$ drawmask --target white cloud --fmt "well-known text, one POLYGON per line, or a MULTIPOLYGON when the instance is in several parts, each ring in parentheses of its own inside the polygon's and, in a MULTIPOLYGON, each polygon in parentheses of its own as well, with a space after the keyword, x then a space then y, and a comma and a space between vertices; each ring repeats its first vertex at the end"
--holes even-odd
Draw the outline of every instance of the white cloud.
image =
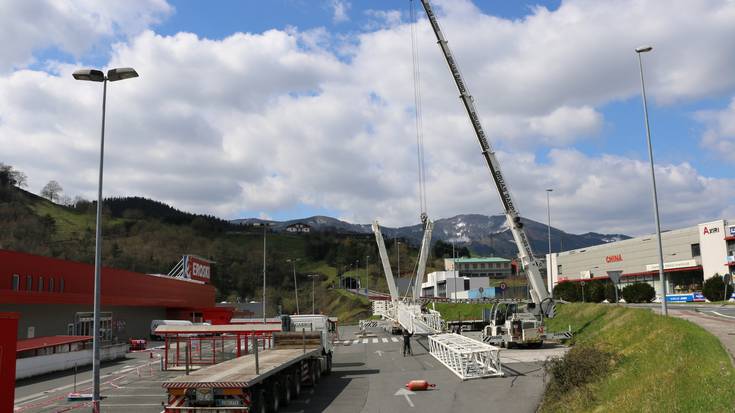
POLYGON ((33 52, 51 47, 55 47, 78 58, 104 38, 113 40, 118 36, 131 36, 139 33, 172 13, 173 9, 165 0, 104 1, 90 0, 63 1, 59 0, 11 0, 0 2, 0 38, 5 39, 0 50, 0 72, 25 67, 34 61, 33 52))
POLYGON ((333 11, 333 23, 340 23, 345 22, 350 20, 348 13, 348 11, 351 6, 349 2, 345 0, 330 0, 329 6, 333 11))
MULTIPOLYGON (((142 195, 168 202, 179 208, 236 218, 242 209, 272 216, 300 205, 335 211, 341 216, 363 224, 378 216, 386 225, 403 225, 419 221, 409 26, 397 23, 353 38, 348 59, 340 59, 330 51, 330 34, 324 31, 270 30, 260 34, 238 33, 220 40, 205 39, 189 33, 163 37, 148 30, 113 46, 109 66, 134 66, 142 77, 109 85, 105 195, 142 195)), ((545 187, 555 188, 552 206, 555 225, 571 231, 614 231, 638 233, 652 230, 646 162, 607 155, 584 155, 568 146, 596 136, 604 122, 598 105, 638 94, 637 63, 632 49, 647 38, 658 47, 647 63, 652 95, 662 102, 694 99, 709 92, 732 89, 735 73, 719 64, 735 59, 735 50, 723 49, 714 61, 701 51, 697 39, 734 39, 735 21, 732 2, 687 2, 665 7, 656 2, 631 2, 614 6, 597 2, 568 1, 555 13, 540 9, 524 20, 510 21, 478 14, 471 2, 440 2, 442 25, 470 86, 491 141, 497 148, 521 212, 532 219, 545 217, 545 187), (697 88, 687 82, 671 82, 682 73, 710 73, 697 88), (698 23, 686 26, 691 36, 679 34, 685 17, 698 23), (551 148, 547 159, 536 160, 531 153, 544 153, 551 148)), ((29 174, 31 189, 38 190, 50 179, 57 179, 69 194, 95 194, 101 85, 72 80, 70 64, 57 66, 58 75, 24 69, 0 78, 0 145, 4 161, 29 174)), ((500 206, 466 115, 426 21, 419 21, 419 32, 430 215, 437 218, 465 212, 498 213, 500 206)), ((664 225, 674 227, 719 216, 732 199, 724 190, 733 182, 702 177, 689 163, 658 166, 664 225)))
POLYGON ((696 117, 706 125, 706 129, 702 135, 701 143, 702 147, 730 162, 732 162, 731 154, 735 153, 735 98, 733 98, 728 107, 720 111, 704 111, 698 112, 696 117))

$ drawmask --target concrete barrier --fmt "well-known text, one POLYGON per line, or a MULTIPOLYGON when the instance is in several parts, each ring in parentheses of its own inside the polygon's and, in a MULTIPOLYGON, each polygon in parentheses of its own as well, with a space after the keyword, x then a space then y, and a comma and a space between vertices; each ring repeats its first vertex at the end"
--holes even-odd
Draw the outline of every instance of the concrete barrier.
MULTIPOLYGON (((69 352, 17 359, 16 362, 16 380, 63 370, 73 369, 75 365, 79 367, 90 365, 92 364, 92 349, 69 352)), ((127 343, 124 343, 107 346, 100 348, 100 357, 102 361, 107 361, 124 358, 129 346, 127 343)))

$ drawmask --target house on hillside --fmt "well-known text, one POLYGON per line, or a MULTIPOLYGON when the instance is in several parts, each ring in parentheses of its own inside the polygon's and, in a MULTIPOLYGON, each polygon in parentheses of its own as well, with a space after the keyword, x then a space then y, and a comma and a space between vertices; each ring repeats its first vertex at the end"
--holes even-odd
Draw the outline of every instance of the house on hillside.
POLYGON ((309 225, 302 223, 296 223, 289 225, 286 227, 286 231, 292 233, 308 233, 311 231, 311 227, 309 225))

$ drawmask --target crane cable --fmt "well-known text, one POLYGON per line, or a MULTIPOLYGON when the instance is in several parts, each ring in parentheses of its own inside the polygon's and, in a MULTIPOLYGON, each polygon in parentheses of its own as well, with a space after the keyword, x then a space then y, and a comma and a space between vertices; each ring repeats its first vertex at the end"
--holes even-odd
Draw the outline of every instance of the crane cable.
POLYGON ((414 0, 410 0, 410 15, 411 23, 410 28, 413 71, 413 78, 414 94, 416 139, 417 145, 418 174, 419 180, 419 192, 420 212, 421 222, 425 225, 428 218, 427 210, 426 191, 426 171, 424 159, 424 146, 422 102, 420 67, 418 45, 416 39, 417 13, 414 0))
MULTIPOLYGON (((416 135, 419 187, 420 218, 425 230, 428 218, 426 195, 426 171, 424 157, 424 146, 423 123, 420 63, 418 47, 416 39, 417 15, 416 6, 414 0, 410 0, 410 30, 413 74, 414 102, 415 110, 414 112, 416 135)), ((410 293, 410 285, 414 282, 419 283, 416 278, 418 266, 418 259, 414 264, 414 269, 403 299, 407 299, 410 293)))

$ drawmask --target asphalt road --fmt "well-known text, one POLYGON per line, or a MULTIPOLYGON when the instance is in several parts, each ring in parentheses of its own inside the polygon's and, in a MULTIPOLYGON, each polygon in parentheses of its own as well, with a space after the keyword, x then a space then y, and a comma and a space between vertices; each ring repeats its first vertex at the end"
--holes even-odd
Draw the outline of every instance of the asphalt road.
MULTIPOLYGON (((328 412, 403 412, 407 411, 448 412, 480 411, 493 412, 535 412, 544 391, 544 377, 542 363, 547 357, 563 354, 566 348, 559 346, 548 346, 539 350, 501 350, 501 357, 505 377, 461 381, 458 377, 428 354, 426 338, 413 339, 414 356, 402 357, 402 337, 390 335, 379 329, 372 331, 372 337, 355 340, 356 327, 342 327, 340 341, 336 344, 332 375, 323 377, 316 389, 309 389, 298 399, 280 410, 287 413, 328 412), (437 386, 432 390, 407 394, 402 390, 407 382, 416 379, 424 379, 437 386)), ((158 352, 154 352, 154 359, 150 359, 148 352, 130 353, 130 358, 102 366, 102 409, 106 412, 144 412, 159 413, 166 398, 160 383, 182 372, 161 372, 158 352)), ((68 402, 66 396, 73 388, 73 375, 65 373, 19 382, 16 388, 15 413, 89 411, 89 402, 68 402)), ((91 370, 78 373, 77 391, 91 393, 91 370)))
POLYGON ((403 412, 408 411, 445 412, 483 411, 488 412, 535 412, 543 394, 544 382, 542 363, 548 356, 562 354, 565 348, 549 347, 539 350, 505 350, 501 352, 505 377, 480 379, 462 382, 458 377, 428 354, 426 339, 413 340, 414 356, 403 357, 400 336, 391 336, 380 330, 374 330, 375 336, 354 342, 356 328, 346 327, 341 329, 342 342, 335 349, 333 374, 323 378, 314 394, 293 403, 282 411, 292 413, 323 412, 403 412), (407 381, 421 379, 437 385, 434 389, 407 395, 402 391, 407 381))

